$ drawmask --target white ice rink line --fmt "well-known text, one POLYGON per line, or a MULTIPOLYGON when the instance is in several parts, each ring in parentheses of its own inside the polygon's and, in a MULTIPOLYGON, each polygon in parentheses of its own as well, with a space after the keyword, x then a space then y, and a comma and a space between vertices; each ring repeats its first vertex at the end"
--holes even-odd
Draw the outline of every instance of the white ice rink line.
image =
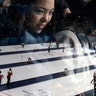
MULTIPOLYGON (((51 62, 47 62, 35 64, 28 65, 24 66, 14 67, 12 68, 14 75, 12 77, 12 82, 15 81, 27 79, 36 77, 41 76, 42 76, 55 73, 62 72, 63 72, 66 67, 68 70, 73 70, 77 68, 87 67, 86 66, 88 67, 87 71, 88 70, 90 65, 92 65, 91 60, 90 62, 89 57, 86 61, 85 58, 86 57, 77 57, 79 58, 77 61, 77 58, 75 59, 76 58, 72 59, 67 59, 60 61, 62 60, 51 62)), ((7 70, 10 68, 4 68, 6 69, 2 69, 2 73, 6 76, 7 70)), ((96 63, 95 61, 93 65, 94 65, 95 67, 96 63)), ((6 83, 6 81, 5 79, 3 83, 6 83)))
POLYGON ((30 95, 28 96, 73 96, 80 93, 93 89, 93 85, 89 82, 92 80, 93 74, 94 71, 92 70, 90 71, 89 71, 77 74, 59 78, 46 81, 33 84, 22 87, 10 89, 5 91, 2 91, 0 94, 3 94, 0 96, 26 96, 28 95, 26 92, 27 95, 25 95, 25 92, 24 91, 31 93, 35 95, 30 95), (8 95, 4 95, 3 93, 10 94, 8 95), (44 95, 44 93, 45 91, 47 95, 44 95), (21 90, 25 90, 23 91, 21 90), (41 92, 42 91, 44 92, 41 92))
POLYGON ((39 46, 43 44, 26 44, 24 48, 23 49, 21 45, 13 45, 9 46, 11 45, 7 46, 0 46, 0 49, 2 49, 2 52, 12 52, 17 51, 28 50, 37 49, 41 49, 48 48, 46 43, 46 46, 42 47, 44 46, 39 46))
MULTIPOLYGON (((14 51, 34 50, 35 49, 36 50, 36 49, 48 49, 48 43, 41 43, 41 44, 27 44, 25 46, 23 49, 21 45, 11 45, 11 46, 0 46, 0 49, 2 49, 2 52, 14 52, 14 51)), ((55 43, 52 43, 52 45, 51 48, 57 48, 55 43)), ((80 52, 82 51, 82 48, 81 47, 79 48, 79 47, 77 49, 80 52)), ((63 44, 60 44, 60 47, 63 47, 63 44)), ((63 49, 60 50, 63 51, 63 49)), ((87 50, 87 53, 89 50, 87 50)), ((65 49, 66 50, 66 48, 65 49)), ((68 50, 68 51, 70 51, 68 50)), ((68 49, 68 48, 67 48, 68 49)))
MULTIPOLYGON (((31 57, 32 59, 33 60, 40 59, 44 58, 43 59, 49 58, 60 57, 68 56, 72 56, 74 53, 70 51, 72 50, 68 49, 65 49, 65 52, 63 52, 60 50, 53 50, 49 53, 46 51, 42 52, 44 51, 39 52, 41 51, 37 52, 33 52, 25 53, 14 54, 6 55, 1 55, 0 58, 0 64, 5 64, 19 62, 23 62, 28 60, 28 57, 31 57)), ((79 53, 75 53, 79 55, 82 54, 83 56, 83 53, 79 51, 79 53)), ((91 57, 90 53, 89 56, 91 57)))
MULTIPOLYGON (((38 96, 38 90, 40 89, 44 89, 42 90, 48 91, 46 92, 52 95, 50 96, 74 96, 74 94, 77 94, 81 92, 89 90, 93 88, 93 85, 89 83, 93 76, 93 74, 95 70, 93 70, 89 72, 83 72, 75 75, 71 75, 64 77, 52 80, 50 80, 34 84, 23 87, 16 88, 11 90, 3 91, 1 92, 0 95, 3 96, 24 96, 25 94, 25 93, 21 91, 23 90, 27 91, 31 93, 37 94, 32 96, 38 96), (79 80, 80 78, 84 78, 84 81, 80 80, 79 80), (2 92, 4 92, 8 94, 6 95, 3 93, 2 92), (80 87, 80 90, 76 90, 79 89, 80 87), (78 75, 78 79, 77 78, 78 75), (74 92, 73 90, 74 88, 74 92), (89 74, 86 74, 87 73, 89 74), (70 80, 72 81, 69 81, 70 80), (75 83, 77 84, 74 84, 75 83), (82 84, 83 83, 85 84, 82 84), (79 84, 81 85, 78 85, 79 84)), ((93 64, 94 65, 95 65, 96 59, 93 57, 89 55, 89 56, 80 57, 69 59, 60 60, 52 62, 45 62, 41 64, 36 64, 25 66, 16 67, 12 68, 14 73, 14 75, 12 77, 12 82, 16 80, 17 81, 26 79, 31 78, 33 78, 35 76, 41 76, 45 74, 49 74, 63 71, 64 69, 64 68, 68 67, 68 69, 72 69, 77 68, 88 65, 88 66, 93 64), (20 74, 20 76, 16 76, 19 74, 20 74), (25 76, 25 72, 27 72, 26 74, 25 76), (63 68, 62 66, 63 64, 63 68), (23 77, 20 77, 21 76, 23 77)), ((22 53, 25 54, 23 58, 22 60, 22 54, 7 55, 3 57, 4 56, 0 56, 0 63, 1 65, 4 61, 5 62, 4 64, 16 62, 21 62, 29 57, 27 57, 29 55, 30 55, 29 53, 22 53), (14 58, 8 60, 9 56, 11 57, 9 58, 14 58), (26 54, 28 55, 26 56, 26 54), (6 59, 6 63, 5 61, 6 59)), ((35 56, 36 58, 33 58, 33 60, 43 58, 45 57, 41 57, 41 55, 38 56, 38 54, 42 54, 37 52, 33 55, 33 53, 32 52, 33 57, 35 56), (37 54, 36 56, 34 55, 37 54)), ((5 75, 5 77, 8 70, 8 68, 4 69, 2 69, 2 71, 5 75)), ((60 51, 63 53, 61 48, 61 50, 59 51, 56 51, 56 53, 60 53, 60 51)), ((54 54, 53 49, 51 54, 54 58, 53 54, 53 52, 54 54)), ((10 51, 11 52, 13 50, 10 50, 10 51)), ((46 52, 45 50, 45 52, 44 55, 46 52)), ((6 80, 3 82, 4 83, 6 80)), ((10 49, 12 48, 8 48, 10 49)), ((47 96, 49 96, 48 94, 47 96)), ((47 53, 48 55, 48 52, 47 53)), ((70 55, 70 52, 69 53, 70 55)), ((60 55, 61 57, 61 54, 60 55)))
MULTIPOLYGON (((9 52, 18 51, 22 50, 20 51, 24 50, 28 50, 39 49, 43 49, 48 48, 48 43, 43 43, 39 44, 26 44, 23 49, 21 45, 17 45, 5 46, 0 46, 0 49, 2 49, 2 52, 9 52)), ((51 44, 53 45, 52 48, 55 47, 56 49, 56 44, 54 43, 51 44)))
MULTIPOLYGON (((58 64, 64 67, 65 68, 64 66, 66 65, 66 68, 67 66, 69 70, 71 65, 72 70, 74 68, 86 67, 84 66, 92 65, 96 64, 96 60, 93 56, 89 55, 87 56, 82 56, 74 58, 70 58, 66 59, 68 58, 64 59, 63 58, 60 60, 46 62, 41 63, 42 65, 44 63, 44 65, 49 66, 49 64, 52 68, 52 64, 54 68, 54 63, 56 66, 56 63, 58 68, 58 64)), ((6 64, 7 65, 8 64, 21 62, 28 61, 28 57, 31 57, 33 61, 34 60, 39 60, 43 58, 43 59, 47 59, 45 60, 47 61, 48 58, 54 58, 55 56, 52 57, 48 56, 44 56, 40 55, 37 53, 32 53, 32 56, 31 54, 30 56, 31 52, 30 54, 28 53, 22 53, 24 54, 20 54, 8 55, 0 56, 0 65, 6 64)), ((37 65, 38 67, 39 64, 38 63, 40 62, 37 62, 36 66, 37 65)), ((59 57, 62 55, 57 56, 59 57)))
POLYGON ((70 50, 63 52, 60 50, 52 50, 51 53, 47 53, 49 52, 47 51, 42 52, 44 51, 39 52, 41 51, 37 52, 33 52, 23 53, 13 54, 0 56, 0 61, 2 64, 6 63, 5 64, 10 62, 11 63, 10 61, 15 62, 16 59, 16 63, 17 62, 27 61, 29 56, 30 57, 34 60, 36 59, 40 59, 44 58, 42 59, 51 58, 57 57, 68 56, 73 55, 72 51, 71 53, 70 50), (8 59, 5 61, 5 58, 9 58, 8 59))

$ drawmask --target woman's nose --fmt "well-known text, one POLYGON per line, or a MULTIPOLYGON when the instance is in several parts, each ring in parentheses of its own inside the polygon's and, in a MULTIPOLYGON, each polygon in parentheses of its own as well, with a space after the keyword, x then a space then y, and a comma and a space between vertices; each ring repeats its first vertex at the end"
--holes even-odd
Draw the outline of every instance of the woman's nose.
POLYGON ((42 21, 45 22, 49 22, 50 20, 50 15, 48 14, 44 14, 42 18, 42 21))

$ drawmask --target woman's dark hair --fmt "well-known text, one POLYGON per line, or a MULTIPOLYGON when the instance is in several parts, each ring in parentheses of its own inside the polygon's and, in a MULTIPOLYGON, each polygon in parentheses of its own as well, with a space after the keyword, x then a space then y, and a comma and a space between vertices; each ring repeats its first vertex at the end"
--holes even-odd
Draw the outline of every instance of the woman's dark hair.
POLYGON ((24 4, 36 3, 38 0, 15 0, 15 3, 24 4))

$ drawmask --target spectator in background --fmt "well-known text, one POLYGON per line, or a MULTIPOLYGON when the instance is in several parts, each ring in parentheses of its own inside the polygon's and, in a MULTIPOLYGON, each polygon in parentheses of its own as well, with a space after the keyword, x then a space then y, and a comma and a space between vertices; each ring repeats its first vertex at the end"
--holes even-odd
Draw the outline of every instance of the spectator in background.
POLYGON ((10 68, 7 73, 7 87, 9 88, 10 87, 10 83, 11 77, 13 74, 12 69, 10 68))
POLYGON ((85 96, 84 93, 79 93, 81 94, 75 95, 78 96, 85 96))
POLYGON ((21 45, 23 49, 25 45, 25 44, 23 42, 21 45))
MULTIPOLYGON (((55 0, 55 8, 53 16, 51 22, 44 28, 45 32, 46 30, 48 34, 48 32, 53 33, 54 37, 55 35, 55 33, 58 32, 62 25, 62 23, 65 23, 64 19, 67 15, 67 14, 71 13, 69 6, 65 0, 55 0)), ((54 38, 54 40, 55 40, 55 39, 54 38)))
POLYGON ((85 7, 87 12, 87 16, 93 20, 95 24, 96 22, 96 0, 89 0, 91 1, 87 2, 86 7, 85 7))
POLYGON ((82 16, 82 18, 85 17, 91 19, 89 18, 93 19, 94 22, 96 22, 96 17, 95 19, 96 15, 96 0, 66 0, 70 7, 71 12, 76 14, 77 15, 82 16))
POLYGON ((62 18, 66 16, 66 14, 71 13, 68 3, 64 0, 55 0, 55 15, 56 19, 62 19, 59 17, 63 17, 62 18))
POLYGON ((70 9, 72 12, 76 12, 76 13, 82 10, 83 8, 84 10, 85 4, 84 0, 66 0, 68 3, 70 7, 70 9))
POLYGON ((0 71, 0 84, 1 86, 2 79, 4 76, 2 73, 2 71, 0 71))
POLYGON ((75 14, 77 16, 79 16, 83 18, 87 18, 89 14, 88 14, 86 10, 86 6, 89 1, 87 0, 66 0, 68 3, 70 7, 71 12, 75 14))
MULTIPOLYGON (((67 14, 71 13, 69 6, 65 0, 55 0, 55 9, 53 17, 51 21, 51 23, 53 27, 53 31, 57 32, 59 29, 58 27, 60 27, 62 22, 64 23, 65 22, 64 19, 67 15, 67 14), (55 29, 54 27, 55 25, 55 29)), ((49 29, 50 29, 50 28, 49 27, 49 29)))
MULTIPOLYGON (((96 76, 94 76, 93 75, 93 80, 92 78, 91 83, 95 84, 94 85, 94 96, 96 96, 96 76)), ((96 75, 96 73, 94 74, 96 75)))
POLYGON ((48 45, 48 51, 50 54, 51 47, 50 49, 51 45, 51 42, 49 42, 48 45))
POLYGON ((9 14, 8 16, 9 8, 11 5, 11 0, 1 0, 0 3, 0 37, 3 37, 5 34, 6 36, 9 30, 10 23, 8 19, 10 18, 8 18, 9 14))
POLYGON ((92 10, 96 9, 96 0, 90 0, 88 2, 86 1, 87 3, 86 8, 87 6, 88 10, 92 10))
POLYGON ((11 0, 4 0, 2 4, 3 7, 9 7, 11 3, 11 0))

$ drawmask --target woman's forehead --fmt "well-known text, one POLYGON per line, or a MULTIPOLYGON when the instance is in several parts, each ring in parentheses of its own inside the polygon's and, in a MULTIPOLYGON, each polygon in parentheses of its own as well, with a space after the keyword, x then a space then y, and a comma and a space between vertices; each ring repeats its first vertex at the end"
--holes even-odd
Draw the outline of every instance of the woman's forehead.
POLYGON ((54 0, 36 0, 36 2, 30 4, 35 5, 42 7, 43 5, 45 8, 45 6, 49 8, 54 8, 54 0))
POLYGON ((33 3, 54 3, 55 0, 34 0, 36 1, 32 2, 33 3))

